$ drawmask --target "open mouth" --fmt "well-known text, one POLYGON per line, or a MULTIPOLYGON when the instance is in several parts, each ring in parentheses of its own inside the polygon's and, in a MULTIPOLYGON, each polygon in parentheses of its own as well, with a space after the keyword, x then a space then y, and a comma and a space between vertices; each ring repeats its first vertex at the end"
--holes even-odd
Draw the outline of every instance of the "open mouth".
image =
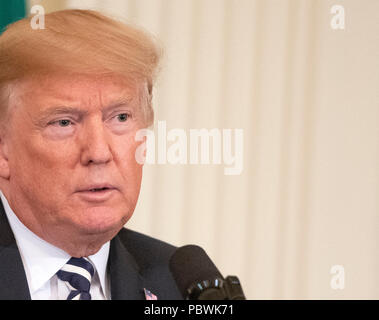
POLYGON ((115 188, 112 184, 106 183, 100 183, 98 184, 88 184, 78 188, 78 191, 81 192, 100 192, 110 190, 116 189, 115 188))
POLYGON ((117 188, 116 188, 111 185, 107 185, 103 184, 105 185, 97 185, 99 186, 94 185, 85 187, 78 191, 77 193, 81 199, 85 200, 87 202, 95 202, 97 203, 106 201, 110 199, 114 196, 116 195, 117 188))
POLYGON ((90 189, 89 191, 93 192, 97 192, 107 190, 111 189, 110 188, 104 187, 105 188, 100 188, 90 189))

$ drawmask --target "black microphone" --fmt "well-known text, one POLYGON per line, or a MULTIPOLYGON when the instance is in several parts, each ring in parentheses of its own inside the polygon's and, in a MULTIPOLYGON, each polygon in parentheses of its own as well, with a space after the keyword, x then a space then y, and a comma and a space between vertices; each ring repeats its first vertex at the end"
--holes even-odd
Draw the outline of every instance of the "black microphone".
POLYGON ((203 249, 198 246, 192 245, 188 245, 177 249, 170 259, 170 270, 184 299, 189 300, 246 300, 240 283, 236 276, 229 276, 225 279, 203 249))

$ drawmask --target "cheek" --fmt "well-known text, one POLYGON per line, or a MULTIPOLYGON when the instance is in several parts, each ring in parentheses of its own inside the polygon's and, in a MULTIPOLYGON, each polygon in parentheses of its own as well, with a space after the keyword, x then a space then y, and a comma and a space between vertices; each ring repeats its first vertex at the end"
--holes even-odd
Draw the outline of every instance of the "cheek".
POLYGON ((29 136, 29 140, 22 137, 14 144, 10 153, 10 178, 21 185, 28 186, 33 189, 37 188, 38 190, 47 189, 51 192, 60 184, 64 182, 69 176, 68 172, 74 163, 75 157, 72 146, 64 145, 51 145, 33 136, 29 136))
POLYGON ((136 150, 140 143, 134 141, 134 135, 132 139, 128 139, 128 142, 123 144, 123 147, 119 148, 119 152, 117 152, 117 157, 116 161, 118 162, 121 173, 124 180, 124 184, 128 192, 139 192, 142 176, 142 172, 143 166, 137 162, 135 158, 135 154, 136 150))

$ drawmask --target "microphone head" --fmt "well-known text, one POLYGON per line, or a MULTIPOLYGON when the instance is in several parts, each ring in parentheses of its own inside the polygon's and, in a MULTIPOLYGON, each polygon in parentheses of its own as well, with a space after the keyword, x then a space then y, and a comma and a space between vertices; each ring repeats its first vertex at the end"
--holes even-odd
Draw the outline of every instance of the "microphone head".
POLYGON ((223 279, 222 275, 212 261, 201 247, 193 245, 187 245, 177 249, 170 259, 169 268, 184 299, 188 298, 188 291, 190 287, 197 283, 204 281, 212 281, 216 279, 223 279))

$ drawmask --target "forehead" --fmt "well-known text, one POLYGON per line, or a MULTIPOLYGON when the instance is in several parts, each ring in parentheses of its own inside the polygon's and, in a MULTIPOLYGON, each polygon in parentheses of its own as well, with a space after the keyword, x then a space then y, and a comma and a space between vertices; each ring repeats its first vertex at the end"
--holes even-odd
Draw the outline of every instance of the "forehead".
POLYGON ((53 75, 55 76, 35 77, 24 80, 17 85, 16 92, 19 102, 27 102, 28 107, 32 107, 45 108, 52 104, 61 104, 82 107, 82 108, 97 107, 101 107, 122 100, 130 102, 138 100, 140 93, 140 83, 115 76, 110 76, 94 77, 79 75, 53 75))

